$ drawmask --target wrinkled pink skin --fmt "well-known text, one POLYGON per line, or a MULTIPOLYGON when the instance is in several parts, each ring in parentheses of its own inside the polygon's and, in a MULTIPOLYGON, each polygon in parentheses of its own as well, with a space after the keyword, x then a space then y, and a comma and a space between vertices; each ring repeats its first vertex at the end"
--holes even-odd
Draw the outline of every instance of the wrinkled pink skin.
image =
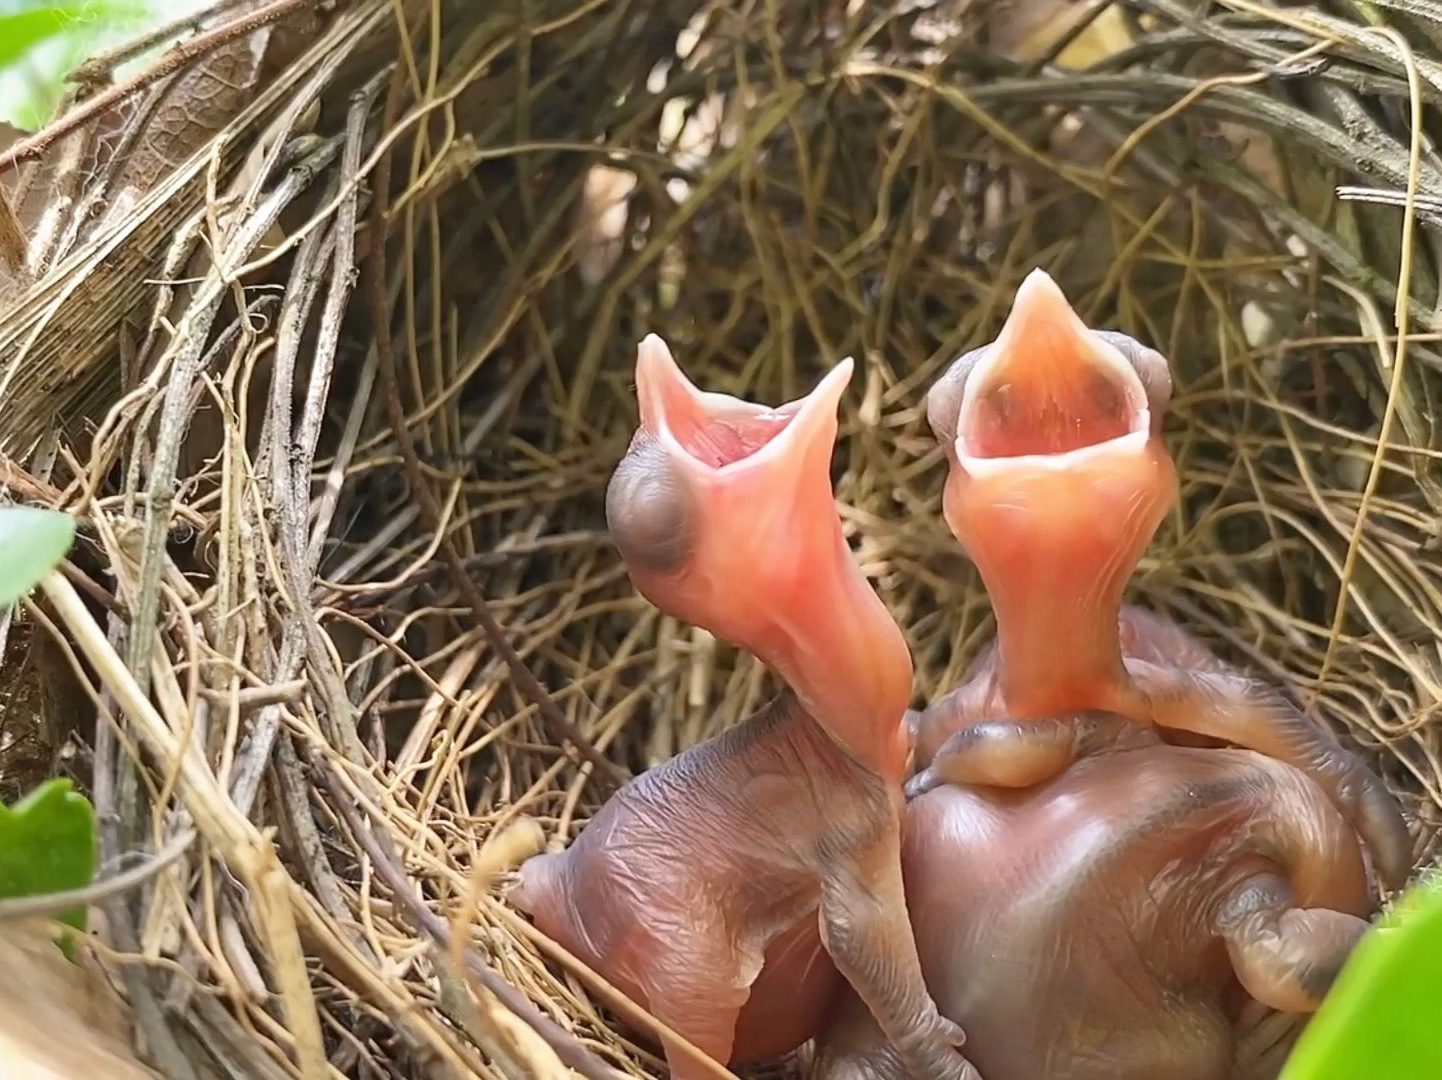
POLYGON ((1190 663, 1149 649, 1144 614, 1120 613, 1123 592, 1136 564, 1177 497, 1176 469, 1161 439, 1161 424, 1172 393, 1168 364, 1160 354, 1119 333, 1089 330, 1049 277, 1036 270, 1023 284, 998 340, 958 358, 928 394, 928 419, 947 452, 949 469, 942 505, 947 521, 982 577, 998 623, 997 641, 960 686, 910 718, 917 767, 932 767, 949 780, 1023 787, 1054 777, 1085 749, 1051 718, 1083 710, 1107 712, 1166 729, 1172 742, 1246 747, 1292 765, 1311 777, 1362 835, 1382 882, 1397 889, 1411 872, 1412 842, 1399 806, 1374 773, 1327 729, 1266 683, 1221 666, 1190 663), (995 721, 1010 729, 1034 720, 1046 721, 983 754, 976 745, 988 732, 973 725, 995 721))
MULTIPOLYGON (((822 946, 820 916, 822 855, 796 823, 823 820, 842 799, 851 836, 837 836, 839 846, 880 846, 882 829, 865 818, 895 819, 886 787, 837 753, 829 738, 787 694, 738 726, 644 773, 609 801, 564 853, 534 858, 525 865, 525 891, 546 899, 531 911, 537 925, 616 984, 618 988, 720 1061, 754 1062, 783 1055, 815 1035, 844 982, 822 946)), ((667 1049, 673 1076, 705 1075, 691 1071, 667 1049)))
MULTIPOLYGON (((849 985, 901 1058, 922 1076, 980 1080, 956 1048, 964 1038, 937 1010, 926 991, 902 893, 899 853, 906 740, 902 723, 912 676, 910 656, 899 630, 855 566, 840 528, 829 479, 838 401, 852 368, 846 360, 807 398, 773 410, 697 390, 685 380, 657 338, 643 343, 636 368, 642 425, 609 487, 607 509, 611 532, 637 588, 662 609, 751 650, 781 674, 790 689, 750 719, 634 779, 606 803, 567 850, 525 862, 513 899, 541 928, 703 1052, 722 1064, 780 1056, 817 1033, 840 988, 849 985)), ((675 1039, 661 1038, 672 1077, 684 1080, 709 1074, 675 1039)))
MULTIPOLYGON (((1113 716, 1092 714, 1081 721, 1098 729, 1112 749, 1094 752, 1039 788, 1023 791, 938 785, 910 802, 903 845, 905 885, 927 982, 945 1014, 966 1029, 968 1055, 988 1080, 1265 1080, 1275 1077, 1300 1026, 1298 1015, 1314 1010, 1365 927, 1371 899, 1357 835, 1316 785, 1294 768, 1249 750, 1163 746, 1154 732, 1113 716)), ((903 1080, 906 1074, 863 1011, 844 1001, 819 1048, 815 1080, 903 1080)))

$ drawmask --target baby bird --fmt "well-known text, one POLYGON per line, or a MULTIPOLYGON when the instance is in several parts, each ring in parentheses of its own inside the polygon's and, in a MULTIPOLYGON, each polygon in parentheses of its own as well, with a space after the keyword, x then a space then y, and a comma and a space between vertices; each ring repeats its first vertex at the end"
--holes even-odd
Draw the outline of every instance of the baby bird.
POLYGON ((1191 664, 1148 639, 1166 632, 1166 620, 1121 606, 1123 591, 1148 543, 1177 498, 1177 471, 1160 435, 1172 385, 1166 359, 1124 334, 1088 329, 1049 276, 1037 269, 1024 280, 998 339, 959 358, 928 393, 928 422, 946 450, 949 467, 943 498, 944 517, 983 579, 998 624, 995 646, 975 663, 963 684, 910 719, 917 765, 948 781, 1023 787, 1050 778, 1097 744, 1070 716, 1082 710, 1112 714, 1182 733, 1267 754, 1309 774, 1361 834, 1383 883, 1396 889, 1410 874, 1412 843, 1399 807, 1377 776, 1328 729, 1299 710, 1277 689, 1218 663, 1191 664))
MULTIPOLYGON (((903 896, 899 850, 907 741, 902 721, 911 691, 912 660, 900 630, 857 568, 841 530, 830 481, 839 398, 853 373, 850 358, 839 363, 807 397, 773 409, 697 389, 681 373, 665 344, 653 334, 640 344, 636 372, 641 424, 607 491, 608 526, 637 589, 658 607, 753 652, 781 675, 789 688, 750 719, 636 777, 606 803, 567 850, 525 862, 514 898, 541 928, 716 1062, 743 1062, 782 1055, 816 1034, 839 989, 848 984, 908 1070, 929 1078, 980 1080, 958 1049, 965 1036, 939 1013, 926 990, 903 896)), ((705 1068, 679 1041, 662 1038, 666 1059, 676 1080, 705 1076, 705 1068)))

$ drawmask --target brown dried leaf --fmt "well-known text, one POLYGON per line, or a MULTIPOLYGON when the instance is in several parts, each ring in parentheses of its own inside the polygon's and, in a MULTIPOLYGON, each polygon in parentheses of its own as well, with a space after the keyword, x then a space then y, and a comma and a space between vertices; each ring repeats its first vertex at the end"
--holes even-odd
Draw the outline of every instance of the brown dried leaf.
MULTIPOLYGON (((49 182, 49 164, 54 155, 46 154, 39 161, 30 163, 16 172, 0 175, 0 188, 9 200, 27 234, 31 235, 35 226, 44 210, 49 182)), ((28 137, 31 133, 0 121, 0 152, 4 152, 16 143, 28 137)))
MULTIPOLYGON (((340 10, 325 0, 313 0, 274 23, 220 44, 146 91, 138 92, 47 146, 41 166, 52 175, 29 189, 37 194, 38 226, 29 232, 29 278, 0 273, 0 356, 16 368, 6 376, 11 410, 0 442, 18 453, 53 422, 58 410, 67 434, 82 445, 87 437, 83 426, 69 427, 68 418, 105 412, 119 384, 109 373, 118 326, 144 303, 145 281, 160 269, 177 227, 202 201, 205 163, 184 164, 261 99, 273 110, 281 99, 276 84, 293 86, 305 74, 292 70, 295 58, 320 38, 340 10), (128 235, 114 259, 106 257, 96 235, 119 230, 128 235), (185 190, 164 206, 150 206, 156 191, 174 185, 177 172, 183 173, 185 190), (84 253, 88 256, 65 284, 50 272, 59 263, 84 253), (52 299, 67 291, 67 303, 57 309, 52 299)), ((268 0, 251 0, 200 27, 209 33, 266 6, 268 0)), ((227 181, 243 138, 219 147, 227 181)), ((29 220, 29 203, 17 209, 22 222, 29 220)), ((13 174, 0 175, 0 185, 14 185, 13 174)))
MULTIPOLYGON (((304 7, 277 22, 217 46, 146 91, 132 95, 47 148, 43 160, 30 166, 18 182, 6 175, 0 181, 25 194, 15 207, 31 238, 31 272, 39 274, 106 225, 127 218, 141 201, 169 172, 205 145, 238 115, 268 77, 294 59, 322 28, 321 15, 304 7), (59 219, 42 230, 52 241, 42 243, 45 253, 36 266, 35 243, 36 226, 46 214, 59 219)), ((229 10, 218 25, 243 17, 266 5, 268 0, 255 0, 229 10)), ((0 124, 0 150, 27 134, 0 124)), ((6 281, 0 270, 0 299, 4 298, 6 281)), ((163 66, 171 54, 164 54, 155 62, 163 66)))
POLYGON ((18 273, 24 270, 27 247, 27 236, 11 203, 2 189, 0 191, 0 272, 18 273))
MULTIPOLYGON (((45 171, 45 159, 13 175, 0 178, 0 304, 31 279, 26 267, 29 244, 43 209, 47 186, 41 173, 45 171)), ((0 153, 25 137, 30 133, 0 121, 0 153)))
MULTIPOLYGON (((139 125, 128 145, 113 144, 102 148, 101 157, 118 157, 106 207, 98 226, 129 215, 136 204, 164 175, 205 145, 229 123, 254 94, 265 74, 288 61, 302 44, 301 29, 314 33, 319 26, 314 12, 301 10, 281 23, 260 28, 248 36, 230 41, 192 62, 169 81, 129 106, 131 120, 125 126, 139 125)), ((241 17, 264 4, 259 1, 234 11, 231 18, 241 17)))

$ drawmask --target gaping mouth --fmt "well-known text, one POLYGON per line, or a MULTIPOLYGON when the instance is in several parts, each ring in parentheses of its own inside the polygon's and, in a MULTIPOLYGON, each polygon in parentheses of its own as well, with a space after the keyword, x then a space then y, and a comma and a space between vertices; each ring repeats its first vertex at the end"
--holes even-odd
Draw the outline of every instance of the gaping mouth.
POLYGON ((651 333, 640 343, 636 368, 641 427, 661 442, 668 452, 717 477, 728 477, 798 457, 835 418, 840 395, 850 379, 854 365, 849 357, 837 364, 808 395, 776 407, 763 406, 720 393, 701 391, 686 378, 662 338, 651 333))
POLYGON ((1048 275, 1037 269, 1022 284, 1002 332, 972 370, 963 389, 954 445, 958 465, 975 478, 1017 467, 1064 471, 1100 456, 1141 452, 1150 437, 1151 416, 1146 392, 1138 373, 1119 350, 1087 328, 1048 275))

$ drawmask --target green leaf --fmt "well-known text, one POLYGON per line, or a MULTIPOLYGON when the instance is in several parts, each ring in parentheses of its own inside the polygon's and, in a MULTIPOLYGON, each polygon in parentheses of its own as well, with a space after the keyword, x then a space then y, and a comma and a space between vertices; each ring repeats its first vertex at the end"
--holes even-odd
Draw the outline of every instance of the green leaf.
POLYGON ((13 63, 36 45, 78 27, 96 18, 83 2, 74 4, 39 7, 11 14, 0 15, 0 67, 13 63))
MULTIPOLYGON (((54 778, 42 784, 12 807, 0 806, 0 898, 40 895, 83 887, 91 882, 95 869, 95 818, 92 806, 84 796, 72 790, 70 780, 54 778)), ((86 912, 83 907, 59 914, 61 921, 83 932, 86 912)))
POLYGON ((11 506, 0 508, 0 609, 7 607, 29 592, 42 578, 59 564, 71 547, 75 529, 74 519, 70 515, 55 511, 35 508, 11 506))
POLYGON ((1366 1075, 1398 1079, 1442 1076, 1442 1042, 1437 1033, 1437 1020, 1442 1008, 1442 879, 1437 877, 1414 888, 1392 911, 1362 938, 1322 1006, 1307 1025, 1278 1080, 1355 1080, 1366 1075))
MULTIPOLYGON (((51 118, 66 89, 66 74, 94 54, 145 25, 158 25, 168 15, 168 8, 142 0, 59 0, 37 4, 35 0, 21 0, 22 11, 0 13, 0 119, 32 132, 51 118), (59 43, 63 48, 36 48, 59 43)), ((0 0, 0 8, 12 8, 18 5, 0 0)))

